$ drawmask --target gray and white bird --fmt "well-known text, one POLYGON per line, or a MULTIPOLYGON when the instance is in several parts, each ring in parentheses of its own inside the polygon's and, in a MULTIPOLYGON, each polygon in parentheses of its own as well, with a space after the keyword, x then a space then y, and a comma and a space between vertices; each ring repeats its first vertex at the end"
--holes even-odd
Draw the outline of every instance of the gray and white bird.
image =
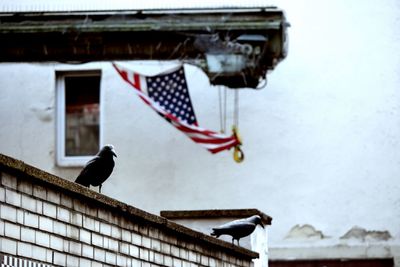
POLYGON ((111 174, 115 165, 113 157, 117 157, 115 150, 113 145, 105 145, 96 155, 94 158, 87 162, 87 163, 76 179, 75 182, 84 186, 89 187, 90 185, 95 186, 99 186, 99 191, 101 194, 101 188, 103 183, 111 174))
POLYGON ((234 240, 237 240, 239 246, 239 239, 243 237, 245 237, 251 234, 255 229, 257 225, 259 225, 263 228, 264 228, 261 217, 258 215, 253 215, 253 216, 243 219, 235 220, 214 228, 212 228, 213 232, 212 231, 211 235, 216 237, 217 238, 222 235, 228 235, 232 236, 232 244, 234 244, 234 240))

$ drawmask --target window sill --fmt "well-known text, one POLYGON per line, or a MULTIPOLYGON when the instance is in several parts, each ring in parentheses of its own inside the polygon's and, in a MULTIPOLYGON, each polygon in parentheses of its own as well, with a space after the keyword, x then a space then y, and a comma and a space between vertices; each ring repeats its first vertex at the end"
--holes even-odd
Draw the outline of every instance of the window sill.
POLYGON ((61 167, 81 167, 85 166, 86 163, 94 157, 94 155, 92 156, 84 156, 66 157, 61 157, 57 158, 57 165, 61 167))

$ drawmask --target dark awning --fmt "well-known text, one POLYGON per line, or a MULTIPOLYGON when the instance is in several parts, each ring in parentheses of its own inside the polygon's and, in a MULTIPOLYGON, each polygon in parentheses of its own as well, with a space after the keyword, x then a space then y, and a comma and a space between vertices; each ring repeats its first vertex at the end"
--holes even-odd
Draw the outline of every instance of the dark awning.
POLYGON ((168 10, 79 12, 21 13, 0 13, 0 62, 75 62, 126 60, 172 60, 177 59, 200 66, 207 73, 212 84, 222 84, 233 88, 248 87, 256 88, 261 78, 265 78, 267 71, 273 69, 279 61, 286 57, 287 51, 286 29, 288 24, 283 11, 272 7, 264 8, 194 9, 168 10))

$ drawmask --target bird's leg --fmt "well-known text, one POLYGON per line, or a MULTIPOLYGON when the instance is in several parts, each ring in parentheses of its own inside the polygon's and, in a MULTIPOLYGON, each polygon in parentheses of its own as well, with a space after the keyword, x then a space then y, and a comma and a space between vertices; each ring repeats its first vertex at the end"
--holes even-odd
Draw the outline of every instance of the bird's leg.
POLYGON ((101 189, 102 185, 101 183, 99 186, 99 193, 101 193, 101 189))
POLYGON ((239 242, 239 238, 238 240, 237 238, 238 246, 240 246, 239 242))
POLYGON ((232 237, 232 243, 234 246, 234 237, 232 237))

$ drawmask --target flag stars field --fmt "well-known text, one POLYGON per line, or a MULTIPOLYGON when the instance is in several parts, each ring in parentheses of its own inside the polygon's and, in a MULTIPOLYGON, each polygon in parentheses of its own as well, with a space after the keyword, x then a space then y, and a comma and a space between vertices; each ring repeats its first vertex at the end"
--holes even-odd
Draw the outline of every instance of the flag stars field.
POLYGON ((230 136, 199 127, 197 121, 191 102, 184 71, 183 64, 166 72, 153 76, 145 76, 130 70, 117 64, 113 64, 114 67, 124 80, 134 88, 134 92, 150 107, 177 129, 185 134, 196 143, 201 145, 212 153, 217 153, 221 151, 229 149, 241 144, 234 133, 230 136))

